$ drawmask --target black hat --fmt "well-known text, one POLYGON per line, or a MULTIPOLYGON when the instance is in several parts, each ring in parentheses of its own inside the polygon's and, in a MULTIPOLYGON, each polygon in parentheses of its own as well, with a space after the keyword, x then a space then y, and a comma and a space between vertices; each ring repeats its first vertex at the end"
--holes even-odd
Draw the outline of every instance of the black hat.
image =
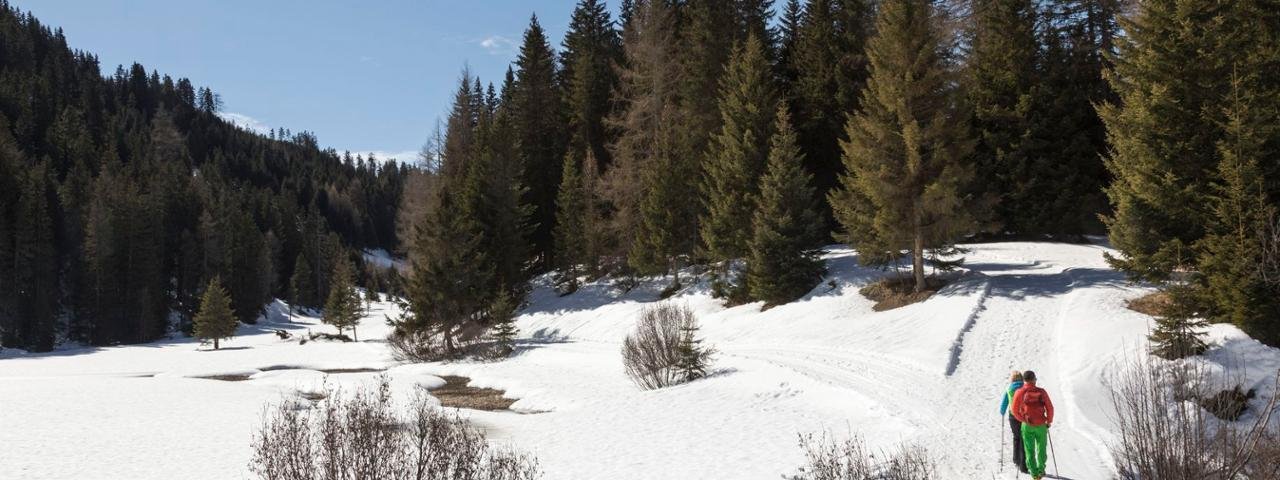
POLYGON ((1032 382, 1036 381, 1036 375, 1034 371, 1028 370, 1023 373, 1023 377, 1024 381, 1028 381, 1032 382))

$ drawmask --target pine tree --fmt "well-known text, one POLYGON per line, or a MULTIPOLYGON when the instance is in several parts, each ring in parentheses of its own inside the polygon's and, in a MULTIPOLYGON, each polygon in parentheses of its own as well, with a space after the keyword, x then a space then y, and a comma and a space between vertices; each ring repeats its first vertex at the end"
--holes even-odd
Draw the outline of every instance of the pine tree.
POLYGON ((1168 292, 1173 300, 1156 318, 1156 323, 1148 337, 1152 353, 1163 358, 1172 360, 1202 354, 1208 347, 1203 339, 1205 335, 1204 330, 1209 326, 1208 322, 1197 317, 1189 298, 1193 293, 1193 287, 1183 284, 1171 287, 1168 292))
POLYGON ((955 110, 951 79, 942 62, 944 46, 931 3, 924 0, 887 0, 881 4, 876 24, 877 35, 869 43, 870 77, 863 93, 862 111, 850 119, 846 129, 849 140, 843 143, 845 166, 849 172, 841 177, 842 189, 829 195, 830 204, 844 230, 840 237, 858 249, 862 263, 884 265, 895 261, 903 250, 910 251, 916 292, 926 288, 924 269, 925 250, 947 247, 972 227, 960 191, 973 176, 969 167, 961 162, 973 146, 955 110))
POLYGON ((1134 17, 1123 22, 1124 35, 1109 78, 1119 99, 1100 108, 1111 146, 1106 165, 1114 179, 1106 191, 1114 211, 1106 220, 1111 243, 1123 255, 1109 258, 1113 265, 1136 279, 1159 282, 1168 281, 1175 270, 1193 270, 1196 256, 1190 246, 1204 236, 1212 214, 1208 208, 1213 172, 1217 164, 1219 141, 1224 137, 1222 105, 1229 89, 1231 71, 1248 58, 1258 40, 1246 25, 1266 23, 1258 18, 1245 19, 1237 15, 1248 2, 1162 1, 1140 3, 1134 17))
POLYGON ((681 139, 687 152, 696 155, 706 152, 710 135, 719 129, 720 121, 717 105, 717 96, 719 84, 731 55, 739 30, 735 16, 735 0, 703 0, 698 2, 674 3, 679 26, 675 31, 681 46, 675 55, 681 69, 679 100, 683 121, 681 139))
MULTIPOLYGON (((1259 70, 1251 70, 1232 79, 1232 92, 1227 105, 1225 138, 1220 142, 1218 173, 1222 182, 1214 186, 1213 211, 1207 235, 1195 245, 1201 253, 1198 259, 1204 295, 1211 304, 1214 321, 1233 323, 1254 338, 1269 345, 1280 345, 1280 289, 1268 284, 1258 266, 1266 262, 1264 236, 1278 209, 1277 205, 1268 199, 1265 182, 1267 178, 1259 159, 1266 158, 1266 138, 1280 138, 1280 129, 1276 123, 1280 116, 1280 100, 1258 96, 1259 70)), ((1187 291, 1185 287, 1179 290, 1169 289, 1170 295, 1187 291)))
POLYGON ((564 162, 561 185, 557 197, 557 217, 555 234, 556 256, 559 272, 558 289, 566 294, 574 292, 578 289, 583 266, 588 263, 592 252, 589 250, 587 225, 589 201, 587 186, 579 170, 578 161, 572 150, 564 162))
POLYGON ((323 322, 337 328, 340 335, 349 327, 353 333, 353 339, 358 340, 356 329, 360 319, 362 303, 354 284, 351 262, 344 257, 336 260, 331 282, 330 290, 323 317, 323 322))
POLYGON ((230 297, 222 285, 220 278, 215 276, 208 284, 203 295, 199 311, 194 318, 194 337, 201 340, 213 340, 214 350, 218 350, 220 340, 230 338, 234 335, 238 323, 237 316, 232 307, 230 297))
POLYGON ((498 345, 498 355, 505 357, 510 355, 514 350, 515 341, 519 333, 515 323, 515 314, 517 306, 515 301, 510 294, 504 291, 496 295, 494 300, 489 308, 490 322, 493 326, 493 336, 498 345))
POLYGON ((606 126, 605 119, 614 112, 611 95, 619 82, 615 66, 622 62, 622 43, 605 3, 599 0, 580 0, 574 10, 562 47, 560 76, 564 94, 563 102, 568 118, 568 129, 570 133, 570 149, 587 149, 603 165, 609 165, 611 157, 608 148, 617 134, 606 126))
POLYGON ((559 178, 564 151, 563 114, 559 87, 556 82, 556 57, 536 16, 530 20, 516 64, 516 80, 511 98, 516 142, 523 167, 522 184, 527 188, 525 203, 532 206, 532 233, 530 238, 543 269, 550 269, 553 265, 552 233, 554 226, 556 190, 560 183, 559 178))
POLYGON ((290 281, 291 293, 291 298, 293 303, 300 307, 315 308, 318 304, 314 282, 314 276, 309 263, 304 254, 300 252, 295 260, 294 273, 290 281))
POLYGON ((465 182, 470 185, 466 193, 474 204, 474 215, 480 226, 482 237, 481 247, 487 254, 493 275, 491 291, 505 290, 513 292, 525 292, 528 275, 528 261, 531 253, 529 220, 534 213, 534 207, 523 202, 527 190, 521 182, 521 165, 512 133, 511 112, 505 105, 495 109, 491 121, 482 121, 476 128, 481 131, 479 138, 479 154, 468 170, 465 182))
POLYGON ((977 184, 980 194, 999 201, 994 221, 1004 226, 1004 230, 1022 233, 1038 233, 1042 226, 1033 223, 1029 218, 1047 206, 1027 198, 1039 190, 1030 187, 1048 188, 1060 178, 1047 182, 1035 182, 1036 177, 1050 172, 1032 168, 1026 137, 1031 125, 1032 89, 1036 82, 1037 49, 1035 4, 1030 0, 981 0, 973 3, 971 52, 967 62, 968 84, 965 92, 973 112, 974 133, 977 141, 973 159, 978 177, 990 180, 977 184))
MULTIPOLYGON (((843 172, 840 143, 845 133, 843 129, 846 118, 860 110, 859 96, 867 79, 866 43, 872 31, 869 1, 863 0, 808 0, 797 33, 789 67, 798 76, 791 85, 790 94, 797 129, 807 164, 806 168, 815 178, 816 195, 823 198, 838 185, 838 176, 843 172)), ((822 205, 824 218, 830 213, 822 205)))
POLYGON ((713 348, 702 346, 703 341, 698 334, 700 328, 695 318, 691 317, 680 325, 680 340, 677 346, 677 360, 674 366, 678 378, 684 382, 690 382, 707 376, 709 365, 715 352, 713 348))
POLYGON ((765 170, 769 153, 769 140, 773 132, 774 115, 778 104, 772 84, 772 75, 761 42, 753 35, 735 50, 726 73, 721 80, 720 97, 721 130, 713 138, 704 165, 705 176, 702 186, 701 197, 705 207, 700 224, 700 234, 709 258, 715 262, 744 257, 748 251, 747 245, 751 235, 751 218, 757 207, 758 180, 765 170))
POLYGON ((803 156, 800 152, 786 109, 782 107, 778 110, 777 130, 772 139, 767 172, 760 181, 760 200, 753 219, 747 284, 754 299, 765 302, 768 307, 793 301, 807 293, 820 282, 825 268, 815 248, 822 236, 821 225, 814 203, 811 182, 812 178, 803 168, 803 156))
POLYGON ((47 184, 43 168, 38 168, 26 174, 18 201, 15 218, 13 248, 14 256, 13 279, 16 287, 17 313, 16 335, 24 348, 35 351, 47 351, 52 349, 55 338, 55 321, 58 293, 56 266, 58 262, 54 248, 54 231, 47 184))

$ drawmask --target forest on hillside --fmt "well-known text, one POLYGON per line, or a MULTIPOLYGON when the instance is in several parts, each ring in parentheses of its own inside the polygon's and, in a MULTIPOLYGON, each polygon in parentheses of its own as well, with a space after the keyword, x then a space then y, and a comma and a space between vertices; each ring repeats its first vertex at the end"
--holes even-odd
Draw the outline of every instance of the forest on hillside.
POLYGON ((0 346, 49 351, 60 338, 100 345, 153 341, 175 330, 190 333, 191 321, 206 286, 217 277, 228 287, 234 311, 242 322, 255 322, 263 306, 274 297, 294 299, 299 305, 319 307, 325 298, 333 266, 357 248, 397 248, 395 221, 409 168, 320 149, 315 135, 279 130, 265 136, 238 128, 217 116, 220 100, 213 90, 154 72, 137 63, 104 76, 94 54, 69 48, 62 32, 0 0, 0 346))
POLYGON ((624 290, 643 276, 671 275, 670 293, 681 288, 686 266, 705 268, 715 276, 714 291, 729 303, 793 301, 822 281, 821 247, 835 241, 850 244, 865 264, 910 270, 909 289, 925 290, 928 270, 956 268, 962 243, 1003 237, 1073 241, 1104 232, 1121 255, 1110 261, 1133 279, 1163 286, 1173 302, 1171 325, 1185 325, 1194 317, 1234 323, 1261 341, 1280 345, 1280 76, 1280 14, 1268 1, 964 0, 622 0, 616 19, 601 0, 579 0, 571 12, 569 32, 555 45, 534 15, 512 67, 495 84, 462 71, 447 119, 423 149, 423 166, 388 166, 319 149, 313 134, 247 133, 217 118, 218 95, 135 65, 104 78, 92 54, 70 50, 61 34, 5 3, 0 24, 0 309, 4 345, 45 351, 61 336, 101 344, 152 340, 188 324, 196 299, 216 276, 228 287, 234 310, 247 322, 273 296, 316 307, 328 294, 328 277, 354 248, 382 248, 408 253, 412 266, 402 287, 408 314, 396 320, 395 343, 421 358, 452 354, 510 316, 537 275, 551 272, 561 293, 572 293, 583 281, 609 276, 624 290))

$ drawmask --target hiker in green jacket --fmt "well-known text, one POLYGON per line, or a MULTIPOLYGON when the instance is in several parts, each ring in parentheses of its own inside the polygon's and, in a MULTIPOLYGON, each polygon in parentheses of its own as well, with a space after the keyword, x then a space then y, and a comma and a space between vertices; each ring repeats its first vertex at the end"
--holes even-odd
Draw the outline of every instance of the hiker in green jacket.
POLYGON ((1014 395, 1016 391, 1023 387, 1024 384, 1022 372, 1016 370, 1011 373, 1010 383, 1007 389, 1002 396, 1000 411, 1001 416, 1007 415, 1009 425, 1012 432, 1012 452, 1013 462, 1020 472, 1025 473, 1029 473, 1026 465, 1025 452, 1022 441, 1022 435, 1021 430, 1022 424, 1014 415, 1010 407, 1014 395))

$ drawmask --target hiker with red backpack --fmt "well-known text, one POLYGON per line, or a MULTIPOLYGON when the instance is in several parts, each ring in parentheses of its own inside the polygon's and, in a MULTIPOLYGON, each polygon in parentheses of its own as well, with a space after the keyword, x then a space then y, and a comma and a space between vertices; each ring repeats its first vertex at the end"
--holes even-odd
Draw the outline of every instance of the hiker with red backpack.
POLYGON ((1014 415, 1010 407, 1014 394, 1024 386, 1023 375, 1021 371, 1014 370, 1011 375, 1009 386, 1002 396, 1000 414, 1007 417, 1009 426, 1012 433, 1012 449, 1013 463, 1021 473, 1029 473, 1026 464, 1025 452, 1022 441, 1022 424, 1014 415))
POLYGON ((1021 434, 1025 455, 1026 465, 1033 480, 1039 480, 1044 477, 1047 458, 1047 442, 1048 430, 1053 422, 1054 408, 1047 391, 1036 386, 1036 374, 1029 370, 1023 373, 1023 386, 1013 394, 1011 411, 1014 417, 1021 422, 1021 434))

